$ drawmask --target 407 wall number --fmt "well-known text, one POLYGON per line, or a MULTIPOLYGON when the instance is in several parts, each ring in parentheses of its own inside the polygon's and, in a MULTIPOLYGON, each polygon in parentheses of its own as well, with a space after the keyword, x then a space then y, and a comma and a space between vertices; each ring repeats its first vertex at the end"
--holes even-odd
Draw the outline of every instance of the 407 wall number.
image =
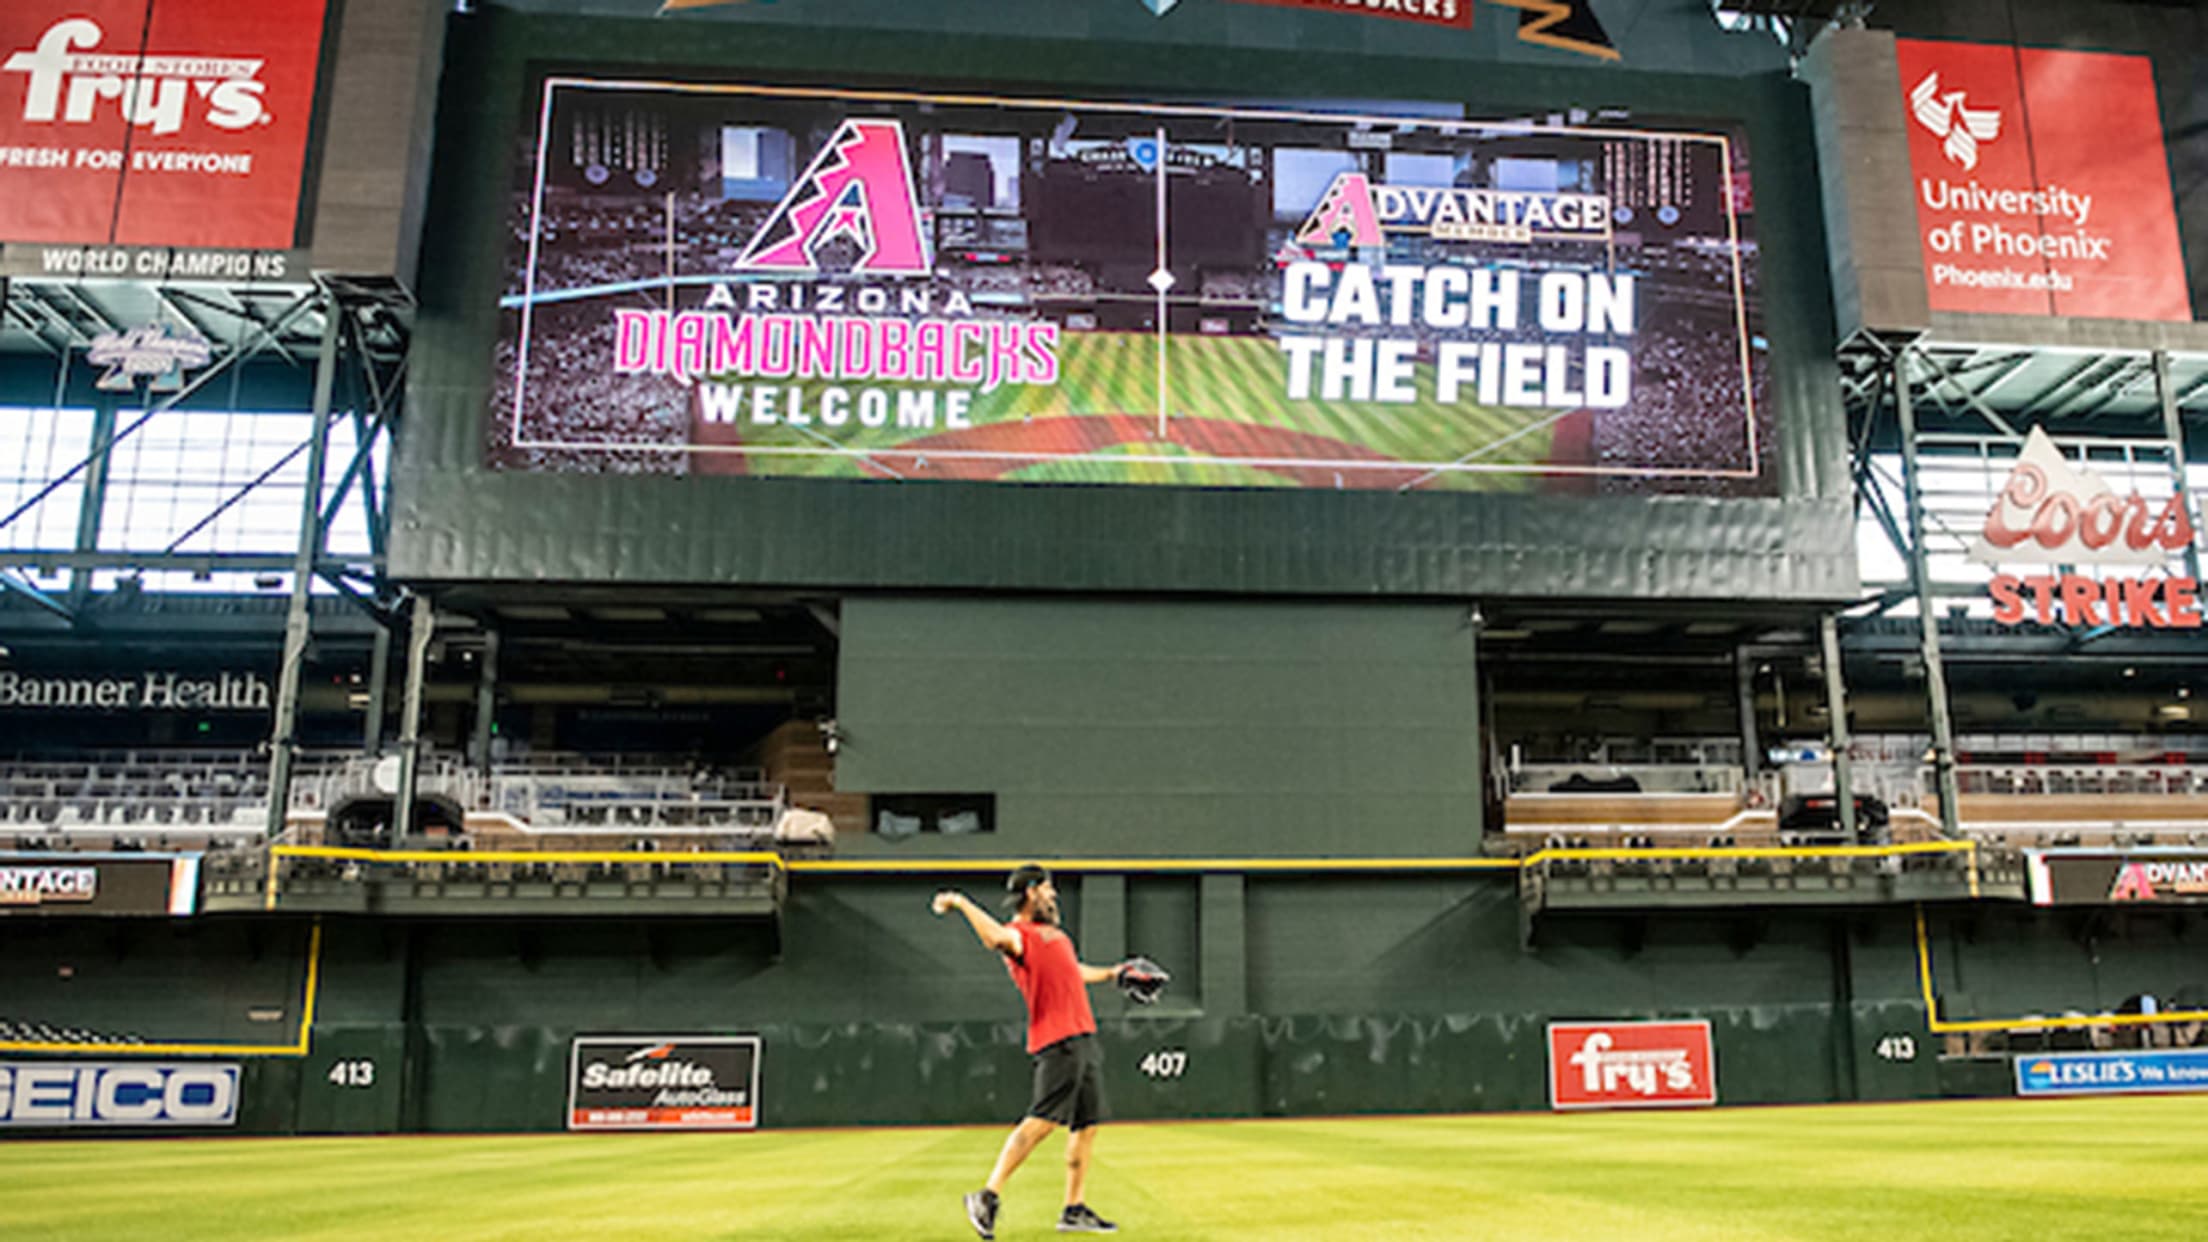
POLYGON ((1156 1050, 1145 1055, 1138 1067, 1141 1073, 1154 1080, 1166 1080, 1177 1079, 1183 1076, 1187 1068, 1188 1056, 1186 1050, 1156 1050))

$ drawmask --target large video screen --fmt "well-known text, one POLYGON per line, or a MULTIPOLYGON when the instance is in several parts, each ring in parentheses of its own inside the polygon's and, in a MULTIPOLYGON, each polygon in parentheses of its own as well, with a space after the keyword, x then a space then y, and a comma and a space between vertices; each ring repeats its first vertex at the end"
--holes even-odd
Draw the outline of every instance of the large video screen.
POLYGON ((862 479, 1412 490, 1776 493, 1750 182, 1742 138, 1729 124, 1598 112, 1479 117, 1426 105, 1255 107, 1138 104, 554 77, 546 80, 517 162, 486 459, 493 468, 862 479))

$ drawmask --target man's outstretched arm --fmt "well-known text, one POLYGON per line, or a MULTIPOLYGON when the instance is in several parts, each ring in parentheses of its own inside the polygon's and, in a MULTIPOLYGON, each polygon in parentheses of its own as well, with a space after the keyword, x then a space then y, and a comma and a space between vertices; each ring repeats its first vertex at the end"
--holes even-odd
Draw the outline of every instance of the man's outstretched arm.
POLYGON ((977 937, 985 947, 1013 956, 1019 956, 1022 951, 1022 942, 1018 934, 998 921, 962 893, 952 890, 943 890, 936 894, 931 905, 933 912, 939 916, 952 909, 956 909, 964 915, 977 937))
POLYGON ((1093 985, 1112 982, 1118 979, 1124 967, 1124 963, 1103 967, 1089 965, 1084 963, 1079 968, 1084 984, 1093 985))

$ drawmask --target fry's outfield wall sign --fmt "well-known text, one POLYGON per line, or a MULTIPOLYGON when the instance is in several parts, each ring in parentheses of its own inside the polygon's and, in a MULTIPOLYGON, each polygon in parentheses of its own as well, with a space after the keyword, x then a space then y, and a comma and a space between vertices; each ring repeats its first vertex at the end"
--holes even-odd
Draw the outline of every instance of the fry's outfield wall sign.
POLYGON ((2191 313, 2151 62, 2140 56, 1900 39, 1896 47, 1908 121, 1916 210, 1931 308, 1942 311, 2186 321, 2191 313))
MULTIPOLYGON (((2085 565, 2165 567, 2195 541, 2195 530, 2188 499, 2183 492, 2153 502, 2136 493, 2121 498, 2098 476, 2070 464, 2043 431, 2035 427, 1967 555, 1981 564, 2038 563, 2055 567, 2085 565)), ((2115 625, 2154 628, 2201 628, 2202 617, 2194 578, 2170 574, 2086 576, 2069 571, 2021 575, 1998 572, 1989 582, 1997 622, 2011 625, 2030 619, 2046 626, 2061 621, 2073 626, 2115 625)))

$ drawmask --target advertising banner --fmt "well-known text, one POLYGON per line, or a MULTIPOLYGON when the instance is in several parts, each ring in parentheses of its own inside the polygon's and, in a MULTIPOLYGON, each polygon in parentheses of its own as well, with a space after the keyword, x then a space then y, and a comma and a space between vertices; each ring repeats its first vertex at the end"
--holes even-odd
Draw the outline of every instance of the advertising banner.
POLYGON ((1551 1023, 1548 1027, 1550 1102, 1556 1110, 1702 1106, 1716 1104, 1713 1040, 1708 1021, 1671 1022, 1551 1023))
POLYGON ((2188 321, 2192 316, 2151 62, 2145 56, 1902 39, 1895 42, 1908 119, 1917 216, 1931 308, 1944 311, 2188 321))
POLYGON ((0 915, 186 916, 196 912, 200 866, 199 854, 176 855, 0 852, 0 915))
POLYGON ((510 205, 511 240, 486 457, 493 468, 831 478, 1403 490, 1458 489, 1776 494, 1752 204, 1742 140, 1725 125, 1580 113, 1584 121, 1466 119, 1457 105, 1382 114, 1102 103, 557 78, 543 82, 510 205))
MULTIPOLYGON (((174 256, 159 257, 160 271, 146 271, 145 248, 279 251, 292 247, 323 32, 325 0, 66 0, 18 0, 0 9, 0 243, 52 243, 32 249, 47 275, 178 276, 265 276, 281 254, 254 259, 203 255, 186 263, 209 271, 173 270, 174 256)), ((10 246, 10 266, 21 271, 20 246, 10 246)))
POLYGON ((582 1037, 573 1041, 567 1119, 568 1130, 712 1130, 757 1127, 760 1041, 757 1037, 680 1037, 582 1037))
POLYGON ((1987 583, 1997 623, 2191 629, 2203 626, 2197 581, 2183 572, 2183 558, 2197 536, 2189 495, 2173 488, 2152 498, 2135 491, 2121 496, 2095 472, 2071 461, 2042 428, 2033 427, 1966 553, 1970 561, 1988 566, 2043 565, 2041 573, 1994 573, 1987 583))
POLYGON ((2180 850, 2156 851, 2026 850, 2027 884, 2030 900, 2037 905, 2104 905, 2114 903, 2208 904, 2208 852, 2180 850))
POLYGON ((228 1127, 236 1124, 241 1070, 237 1063, 28 1061, 0 1063, 0 1128, 165 1127, 228 1127))
POLYGON ((2158 1051, 2042 1053, 2017 1055, 2014 1059, 2017 1095, 2022 1096, 2057 1096, 2208 1091, 2208 1049, 2175 1049, 2158 1051))

